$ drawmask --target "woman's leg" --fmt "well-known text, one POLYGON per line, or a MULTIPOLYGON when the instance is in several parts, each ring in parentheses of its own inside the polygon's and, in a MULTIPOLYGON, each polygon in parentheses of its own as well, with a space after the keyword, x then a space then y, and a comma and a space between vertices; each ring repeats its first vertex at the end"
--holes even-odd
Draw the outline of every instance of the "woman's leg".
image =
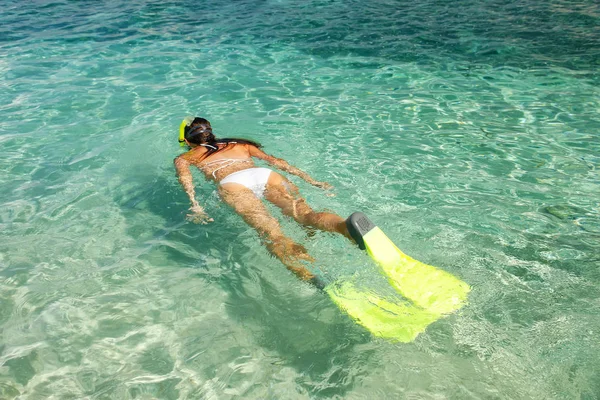
POLYGON ((344 219, 336 214, 325 212, 316 212, 306 203, 305 199, 301 196, 297 187, 292 183, 278 173, 271 172, 267 185, 265 193, 265 198, 277 206, 281 208, 284 214, 292 217, 298 222, 303 225, 320 229, 326 231, 339 233, 351 239, 344 219))
POLYGON ((314 275, 311 273, 302 265, 301 260, 310 261, 314 261, 303 246, 284 235, 278 222, 268 211, 263 203, 254 194, 251 190, 240 184, 234 183, 227 183, 219 187, 219 192, 222 199, 228 204, 251 226, 256 229, 270 253, 276 257, 291 271, 304 280, 314 279, 314 275))

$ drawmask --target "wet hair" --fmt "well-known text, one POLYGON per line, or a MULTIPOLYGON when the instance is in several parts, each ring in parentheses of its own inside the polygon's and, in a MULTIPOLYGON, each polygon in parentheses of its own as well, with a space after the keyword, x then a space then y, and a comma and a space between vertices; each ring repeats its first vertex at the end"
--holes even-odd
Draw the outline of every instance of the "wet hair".
POLYGON ((251 140, 235 138, 225 138, 217 139, 214 135, 209 121, 203 118, 196 117, 189 126, 184 128, 184 138, 189 142, 193 144, 206 146, 207 150, 203 158, 205 158, 226 148, 231 144, 248 144, 258 148, 262 147, 260 143, 251 140), (222 147, 219 147, 220 144, 226 144, 222 147))

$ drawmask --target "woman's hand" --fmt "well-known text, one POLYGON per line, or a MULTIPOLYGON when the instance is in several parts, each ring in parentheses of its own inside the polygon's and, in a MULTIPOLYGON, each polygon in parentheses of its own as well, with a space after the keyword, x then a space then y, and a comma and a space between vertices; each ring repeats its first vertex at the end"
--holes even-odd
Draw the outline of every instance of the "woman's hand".
MULTIPOLYGON (((315 186, 321 188, 325 190, 329 190, 333 189, 333 186, 326 182, 313 182, 315 183, 311 183, 315 186)), ((327 193, 326 192, 326 196, 331 197, 335 197, 335 194, 331 192, 327 193)))
POLYGON ((327 190, 329 190, 333 188, 333 186, 326 182, 319 182, 317 181, 313 183, 314 186, 327 190))
POLYGON ((215 221, 208 216, 204 210, 200 205, 196 204, 189 208, 190 212, 186 217, 187 220, 197 224, 206 224, 215 221))

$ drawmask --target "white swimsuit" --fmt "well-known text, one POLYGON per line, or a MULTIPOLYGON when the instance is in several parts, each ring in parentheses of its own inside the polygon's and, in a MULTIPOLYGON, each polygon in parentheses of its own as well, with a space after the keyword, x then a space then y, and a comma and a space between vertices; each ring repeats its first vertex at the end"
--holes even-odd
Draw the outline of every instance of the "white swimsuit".
POLYGON ((258 198, 263 198, 267 183, 270 175, 272 171, 268 168, 256 167, 235 172, 227 176, 220 181, 220 185, 223 185, 227 183, 236 183, 244 186, 253 191, 258 198))
MULTIPOLYGON (((220 181, 220 185, 223 185, 227 183, 235 183, 240 184, 253 191, 258 198, 262 198, 270 175, 272 171, 267 168, 256 167, 238 171, 228 175, 220 181)), ((219 159, 205 164, 202 166, 217 165, 219 166, 211 173, 216 180, 216 172, 221 169, 228 167, 238 162, 248 162, 252 159, 219 159)))

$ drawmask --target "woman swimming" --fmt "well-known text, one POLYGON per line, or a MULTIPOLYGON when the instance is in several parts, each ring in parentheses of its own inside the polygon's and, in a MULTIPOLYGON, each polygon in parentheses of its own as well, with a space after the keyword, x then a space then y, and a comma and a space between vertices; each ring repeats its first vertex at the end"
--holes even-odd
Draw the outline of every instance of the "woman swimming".
POLYGON ((315 212, 300 195, 297 187, 283 176, 267 168, 257 168, 251 157, 260 159, 279 169, 297 176, 319 188, 330 189, 332 185, 314 180, 306 173, 290 165, 284 160, 273 157, 263 152, 260 144, 249 140, 237 139, 216 139, 212 132, 212 128, 208 120, 196 117, 189 125, 184 126, 179 140, 187 145, 192 149, 174 160, 179 180, 191 201, 189 219, 196 223, 204 224, 213 221, 196 199, 190 165, 198 167, 205 175, 207 179, 217 183, 220 197, 228 204, 251 226, 256 229, 271 254, 275 256, 290 270, 304 280, 314 280, 315 276, 302 265, 302 261, 314 261, 304 247, 285 236, 278 222, 267 210, 261 199, 264 198, 280 208, 284 214, 292 217, 300 224, 330 232, 336 232, 350 238, 344 219, 336 214, 324 212, 315 212))

